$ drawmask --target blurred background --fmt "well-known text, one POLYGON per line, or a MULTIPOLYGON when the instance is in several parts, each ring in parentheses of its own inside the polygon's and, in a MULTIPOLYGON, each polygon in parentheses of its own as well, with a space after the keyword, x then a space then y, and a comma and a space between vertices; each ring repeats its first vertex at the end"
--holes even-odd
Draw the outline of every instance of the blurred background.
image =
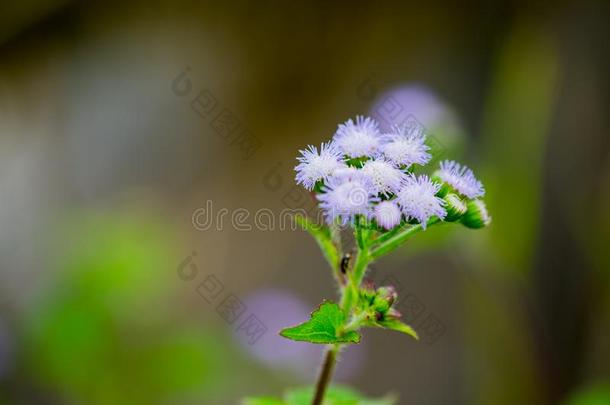
POLYGON ((297 149, 329 139, 339 123, 358 114, 373 114, 384 126, 412 117, 425 126, 437 155, 467 162, 486 186, 492 227, 475 232, 459 227, 433 228, 375 266, 371 275, 379 284, 389 280, 400 288, 404 315, 423 338, 418 342, 388 331, 366 330, 362 344, 345 350, 336 379, 374 397, 394 392, 403 404, 610 404, 610 182, 608 2, 583 1, 534 6, 526 2, 430 2, 385 4, 336 2, 218 2, 26 0, 0 3, 0 404, 236 404, 245 395, 280 395, 285 388, 312 383, 322 348, 279 339, 277 330, 304 321, 322 298, 335 298, 331 274, 310 235, 269 223, 287 208, 312 208, 307 195, 293 185, 297 149))

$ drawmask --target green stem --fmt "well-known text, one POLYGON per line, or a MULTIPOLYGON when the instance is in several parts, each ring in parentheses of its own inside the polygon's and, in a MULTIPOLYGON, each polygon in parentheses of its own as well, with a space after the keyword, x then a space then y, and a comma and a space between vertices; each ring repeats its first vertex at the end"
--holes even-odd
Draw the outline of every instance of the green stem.
POLYGON ((365 248, 365 241, 363 229, 361 225, 361 220, 359 216, 356 218, 355 229, 355 238, 359 249, 361 250, 365 248))
MULTIPOLYGON (((344 330, 359 329, 367 314, 351 315, 357 301, 360 287, 368 266, 371 261, 393 250, 402 244, 412 235, 422 230, 421 225, 415 225, 408 228, 394 231, 387 235, 383 235, 375 241, 376 247, 371 250, 370 246, 371 242, 367 231, 362 225, 360 218, 358 218, 355 225, 355 237, 358 247, 356 259, 353 267, 348 274, 348 282, 341 287, 341 307, 345 315, 345 320, 349 320, 344 326, 344 330)), ((328 348, 316 385, 315 395, 312 404, 321 405, 332 376, 340 347, 337 343, 328 348)), ((432 225, 440 220, 435 218, 428 221, 428 226, 432 225)))
POLYGON ((358 296, 359 288, 370 260, 368 250, 369 249, 358 250, 354 266, 348 274, 348 283, 342 288, 341 306, 345 314, 346 318, 349 316, 351 311, 358 296))
POLYGON ((355 289, 350 279, 346 285, 342 289, 342 294, 341 298, 340 305, 345 315, 346 319, 349 315, 349 313, 352 307, 357 295, 357 289, 355 289))
POLYGON ((350 275, 350 278, 356 287, 360 286, 368 265, 370 261, 370 255, 367 247, 363 249, 359 250, 354 266, 350 275))
POLYGON ((378 244, 382 243, 388 240, 401 231, 405 229, 408 225, 403 225, 405 226, 397 227, 389 231, 384 233, 373 241, 373 243, 378 244))
POLYGON ((314 399, 313 397, 312 405, 321 405, 323 401, 325 394, 330 383, 335 366, 340 346, 338 345, 333 345, 328 348, 326 353, 324 362, 320 371, 316 385, 316 389, 314 399))
MULTIPOLYGON (((400 232, 393 236, 389 239, 372 249, 370 255, 371 259, 376 259, 392 251, 401 245, 413 235, 423 229, 421 224, 417 224, 400 232)), ((439 222, 439 219, 435 217, 429 220, 427 224, 428 227, 439 222)))
POLYGON ((365 311, 361 313, 353 316, 351 320, 343 327, 343 333, 352 331, 357 330, 361 327, 364 321, 367 320, 368 315, 365 311))

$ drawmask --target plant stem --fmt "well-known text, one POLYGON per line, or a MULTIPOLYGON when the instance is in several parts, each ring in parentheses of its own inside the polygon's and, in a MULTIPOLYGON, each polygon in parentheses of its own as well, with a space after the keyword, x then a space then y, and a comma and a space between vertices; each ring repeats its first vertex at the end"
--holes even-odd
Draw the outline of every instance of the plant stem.
POLYGON ((354 305, 355 300, 357 300, 360 286, 370 259, 368 249, 365 248, 358 251, 354 266, 348 274, 348 283, 342 288, 341 307, 347 319, 354 305))
MULTIPOLYGON (((372 249, 370 255, 371 259, 375 259, 380 257, 390 252, 395 249, 401 245, 414 234, 424 229, 421 224, 417 224, 398 233, 393 236, 389 239, 372 249)), ((441 221, 436 217, 434 217, 427 222, 428 227, 441 221)))
MULTIPOLYGON (((356 239, 360 242, 356 260, 353 268, 348 275, 348 283, 342 289, 341 306, 345 314, 346 321, 351 312, 355 302, 358 298, 359 288, 370 259, 369 257, 368 248, 364 243, 362 230, 357 226, 356 239)), ((312 405, 321 405, 327 388, 330 383, 340 345, 336 344, 329 347, 326 353, 323 365, 318 378, 315 395, 313 400, 312 405)), ((361 320, 352 319, 352 322, 348 323, 348 328, 358 324, 361 320)))
POLYGON ((316 389, 314 398, 311 405, 321 405, 325 394, 328 387, 329 386, 336 362, 339 349, 339 345, 332 345, 327 349, 323 365, 319 375, 318 380, 316 384, 316 389))
MULTIPOLYGON (((347 318, 350 314, 357 298, 361 282, 369 262, 368 248, 363 245, 363 249, 359 249, 354 267, 349 275, 349 281, 342 289, 341 306, 347 318)), ((321 405, 327 388, 330 383, 340 345, 336 344, 329 347, 326 353, 323 365, 318 378, 315 395, 313 400, 312 405, 321 405)), ((360 317, 354 318, 345 326, 346 330, 350 330, 364 319, 364 313, 360 317)))
POLYGON ((378 237, 373 240, 373 244, 379 244, 384 242, 391 238, 398 233, 402 231, 408 227, 410 227, 410 225, 402 225, 404 226, 397 227, 391 230, 384 233, 378 237))
POLYGON ((347 332, 355 330, 362 326, 362 322, 366 320, 368 315, 364 312, 358 315, 354 315, 350 321, 344 326, 343 331, 344 333, 347 332))
POLYGON ((360 250, 364 249, 365 245, 364 236, 363 231, 364 231, 361 225, 361 220, 359 215, 356 220, 355 227, 355 237, 358 247, 360 250))
POLYGON ((367 268, 370 258, 368 248, 364 248, 359 250, 353 270, 352 269, 351 279, 355 287, 358 288, 361 283, 367 268))

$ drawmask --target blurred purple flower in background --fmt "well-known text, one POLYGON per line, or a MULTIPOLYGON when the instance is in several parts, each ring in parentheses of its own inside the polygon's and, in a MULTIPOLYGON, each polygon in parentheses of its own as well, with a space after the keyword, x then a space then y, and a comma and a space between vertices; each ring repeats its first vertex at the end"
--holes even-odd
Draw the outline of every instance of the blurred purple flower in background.
MULTIPOLYGON (((296 325, 309 319, 312 306, 307 304, 294 295, 277 289, 262 289, 245 298, 248 309, 262 321, 267 328, 267 332, 255 343, 250 345, 244 335, 240 334, 235 335, 246 350, 255 358, 266 366, 281 371, 289 371, 305 379, 313 378, 318 367, 319 360, 325 345, 313 345, 309 343, 292 341, 279 336, 279 331, 286 327, 296 325)), ((337 369, 337 379, 346 380, 356 375, 361 368, 365 360, 365 354, 364 343, 353 345, 344 350, 348 355, 343 356, 342 366, 337 369)))
POLYGON ((378 120, 383 131, 389 131, 392 126, 402 124, 408 115, 414 115, 424 126, 433 126, 448 118, 449 112, 447 108, 429 88, 419 84, 404 84, 392 88, 382 93, 374 102, 371 109, 371 115, 378 120))
POLYGON ((443 149, 452 149, 452 155, 458 151, 461 146, 464 133, 457 115, 439 96, 428 87, 417 83, 409 83, 395 86, 381 93, 375 100, 370 109, 370 115, 377 119, 383 132, 388 132, 396 125, 415 124, 425 131, 428 138, 428 143, 432 147, 434 155, 438 157, 446 151, 443 149))

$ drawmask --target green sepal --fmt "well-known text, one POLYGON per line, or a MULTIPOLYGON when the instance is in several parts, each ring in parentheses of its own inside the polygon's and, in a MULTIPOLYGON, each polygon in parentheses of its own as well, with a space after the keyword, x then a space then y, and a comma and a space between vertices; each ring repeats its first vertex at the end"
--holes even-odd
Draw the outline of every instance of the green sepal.
POLYGON ((453 222, 458 220, 463 217, 467 210, 467 205, 458 195, 454 193, 449 193, 442 199, 445 201, 445 205, 446 215, 443 221, 449 222, 453 222))
POLYGON ((436 194, 437 197, 442 198, 443 198, 449 193, 455 192, 455 190, 449 184, 444 182, 440 176, 440 173, 441 172, 437 171, 432 175, 431 180, 437 183, 441 186, 436 194))
POLYGON ((477 199, 467 201, 467 210, 460 220, 461 223, 467 227, 473 229, 479 229, 488 226, 491 222, 491 217, 488 212, 485 204, 481 199, 477 199))
POLYGON ((418 336, 414 329, 408 325, 397 319, 389 318, 390 319, 385 319, 377 322, 376 325, 384 328, 393 330, 404 333, 411 336, 417 340, 419 340, 418 336))
POLYGON ((293 327, 283 329, 279 334, 286 338, 297 341, 304 341, 316 344, 353 343, 360 343, 361 335, 355 331, 342 332, 341 328, 345 325, 345 314, 336 303, 329 301, 324 301, 311 315, 310 320, 293 327))
POLYGON ((352 158, 348 158, 345 162, 348 166, 353 167, 355 167, 359 169, 363 167, 364 163, 371 159, 368 157, 364 156, 362 157, 352 158))

